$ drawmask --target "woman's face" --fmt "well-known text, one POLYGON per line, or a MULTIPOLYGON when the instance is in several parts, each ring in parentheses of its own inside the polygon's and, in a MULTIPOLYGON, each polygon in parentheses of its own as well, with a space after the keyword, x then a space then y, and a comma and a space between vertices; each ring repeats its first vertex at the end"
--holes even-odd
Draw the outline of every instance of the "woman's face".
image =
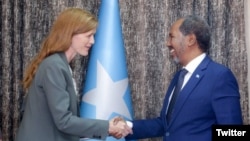
POLYGON ((89 52, 90 49, 94 43, 94 34, 96 33, 96 29, 92 29, 94 30, 91 30, 87 32, 74 35, 72 38, 71 48, 76 52, 74 53, 80 54, 82 56, 87 56, 89 52))

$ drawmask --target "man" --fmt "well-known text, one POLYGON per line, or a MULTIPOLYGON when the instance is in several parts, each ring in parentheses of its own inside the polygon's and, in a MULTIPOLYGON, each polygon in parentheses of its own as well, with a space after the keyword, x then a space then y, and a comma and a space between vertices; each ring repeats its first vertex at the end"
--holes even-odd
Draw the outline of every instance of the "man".
POLYGON ((161 112, 159 117, 153 119, 137 120, 132 121, 133 127, 133 135, 128 135, 125 139, 139 139, 155 137, 163 137, 163 141, 211 141, 211 126, 215 124, 242 124, 242 116, 240 102, 240 96, 237 82, 232 72, 226 67, 213 61, 206 53, 208 51, 210 42, 210 30, 208 24, 203 20, 195 16, 187 16, 176 21, 171 27, 167 43, 169 49, 172 57, 175 62, 180 64, 182 68, 187 70, 182 87, 182 88, 175 99, 175 91, 180 71, 178 71, 171 82, 167 91, 161 112), (170 101, 176 99, 174 104, 170 101))

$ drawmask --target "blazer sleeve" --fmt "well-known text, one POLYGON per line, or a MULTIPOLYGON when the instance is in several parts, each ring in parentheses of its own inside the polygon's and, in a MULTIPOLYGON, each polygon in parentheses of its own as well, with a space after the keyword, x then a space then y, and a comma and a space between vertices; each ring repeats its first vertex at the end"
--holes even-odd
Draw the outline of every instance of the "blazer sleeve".
POLYGON ((165 132, 164 128, 164 124, 162 118, 158 117, 159 118, 150 119, 136 120, 132 121, 133 125, 132 131, 133 129, 133 134, 128 134, 130 135, 126 136, 126 139, 130 140, 135 139, 141 139, 157 137, 163 136, 165 132))
POLYGON ((238 85, 236 79, 233 74, 229 69, 225 69, 219 72, 221 73, 217 75, 217 79, 219 79, 214 84, 214 88, 212 98, 212 104, 215 114, 217 120, 217 124, 242 124, 242 115, 240 103, 240 95, 238 85))

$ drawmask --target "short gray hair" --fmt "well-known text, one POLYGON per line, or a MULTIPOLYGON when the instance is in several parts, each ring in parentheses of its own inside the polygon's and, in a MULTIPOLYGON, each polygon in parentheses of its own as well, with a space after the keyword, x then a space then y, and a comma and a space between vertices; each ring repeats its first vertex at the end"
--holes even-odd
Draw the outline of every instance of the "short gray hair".
POLYGON ((211 33, 210 28, 206 21, 197 16, 190 15, 188 16, 183 18, 184 20, 179 29, 183 35, 194 34, 196 37, 196 39, 200 48, 203 52, 207 52, 210 47, 210 39, 211 33))

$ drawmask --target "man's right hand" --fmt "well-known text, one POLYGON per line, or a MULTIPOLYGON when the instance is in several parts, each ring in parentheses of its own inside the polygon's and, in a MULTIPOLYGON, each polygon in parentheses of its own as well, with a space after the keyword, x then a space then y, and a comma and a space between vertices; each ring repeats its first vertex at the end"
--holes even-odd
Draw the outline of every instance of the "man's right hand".
POLYGON ((129 127, 124 119, 120 117, 116 117, 112 119, 111 119, 109 123, 109 134, 114 137, 118 139, 119 139, 128 135, 129 134, 133 134, 131 127, 129 127))

